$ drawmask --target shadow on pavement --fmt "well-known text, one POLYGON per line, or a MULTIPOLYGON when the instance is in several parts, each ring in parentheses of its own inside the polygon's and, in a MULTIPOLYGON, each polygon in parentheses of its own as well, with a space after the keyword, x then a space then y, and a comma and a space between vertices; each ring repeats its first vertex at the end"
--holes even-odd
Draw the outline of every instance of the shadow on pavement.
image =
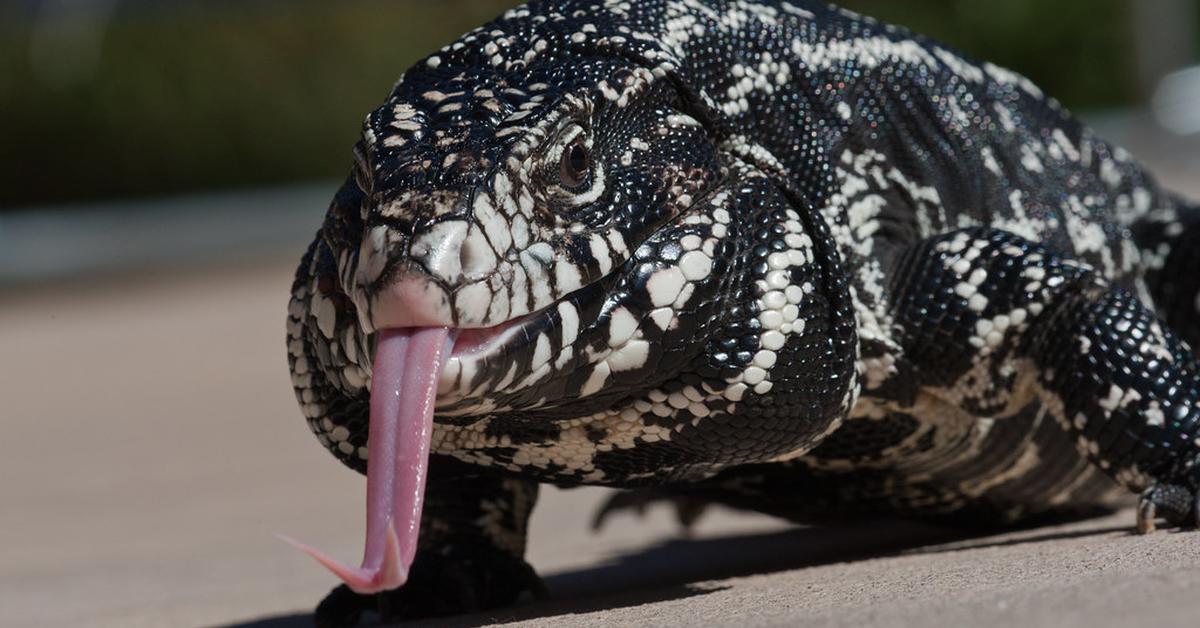
POLYGON ((547 586, 556 599, 615 594, 648 588, 771 573, 839 562, 845 562, 877 557, 921 546, 966 538, 962 530, 904 521, 888 521, 835 527, 798 528, 779 532, 701 539, 673 539, 634 553, 617 556, 610 562, 585 569, 545 576, 547 586))
MULTIPOLYGON (((742 576, 768 574, 773 572, 880 557, 915 548, 969 538, 964 531, 912 522, 898 521, 824 528, 801 528, 780 532, 693 540, 683 539, 667 541, 637 552, 618 556, 609 562, 584 569, 544 576, 550 599, 484 613, 411 624, 441 627, 505 623, 569 614, 579 614, 699 596, 727 588, 713 584, 694 584, 742 576)), ((230 625, 224 628, 293 628, 312 626, 311 614, 302 613, 263 618, 230 625)))
MULTIPOLYGON (((1061 530, 988 542, 986 538, 997 531, 972 531, 907 521, 887 521, 836 527, 804 528, 779 532, 695 540, 670 540, 634 553, 620 555, 607 563, 575 571, 551 574, 544 578, 551 598, 495 611, 408 624, 435 627, 469 626, 506 623, 571 614, 582 614, 700 596, 728 588, 711 581, 890 556, 902 553, 940 553, 981 548, 1029 544, 1107 534, 1127 530, 1129 526, 1117 525, 1075 530, 1061 530)), ((224 628, 293 628, 312 626, 311 614, 291 614, 230 625, 224 628)))
POLYGON ((932 548, 922 549, 917 553, 938 554, 969 550, 1006 547, 1021 545, 1026 545, 1120 533, 1132 536, 1138 536, 1138 532, 1130 525, 1119 524, 1115 525, 1077 530, 1057 531, 1034 535, 988 542, 973 542, 969 540, 932 548))

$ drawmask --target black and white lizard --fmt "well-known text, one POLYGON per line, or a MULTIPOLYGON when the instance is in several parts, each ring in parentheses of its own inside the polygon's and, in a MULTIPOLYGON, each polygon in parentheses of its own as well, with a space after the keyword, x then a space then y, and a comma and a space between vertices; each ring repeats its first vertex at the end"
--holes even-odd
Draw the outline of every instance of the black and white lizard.
POLYGON ((365 121, 354 167, 299 268, 288 312, 289 365, 304 414, 323 446, 368 478, 367 546, 362 568, 349 568, 310 550, 347 582, 321 604, 319 623, 353 623, 365 607, 408 617, 496 607, 539 585, 522 556, 539 482, 642 488, 812 521, 886 513, 967 518, 996 524, 1109 504, 1125 491, 1141 492, 1137 527, 1196 524, 1200 469, 1200 374, 1190 344, 1200 340, 1200 210, 1161 190, 1126 152, 1103 142, 1025 78, 896 27, 806 0, 557 0, 515 8, 415 65, 365 121))

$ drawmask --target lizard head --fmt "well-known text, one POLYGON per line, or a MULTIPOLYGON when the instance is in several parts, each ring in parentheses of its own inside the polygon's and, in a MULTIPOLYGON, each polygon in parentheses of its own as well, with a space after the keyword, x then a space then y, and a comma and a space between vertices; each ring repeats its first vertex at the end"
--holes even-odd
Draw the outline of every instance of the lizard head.
MULTIPOLYGON (((603 395, 612 366, 652 375, 655 365, 635 336, 653 309, 672 304, 687 282, 678 273, 653 281, 650 265, 638 263, 639 247, 658 229, 700 200, 722 177, 723 168, 709 133, 689 111, 675 85, 641 66, 611 56, 580 56, 567 29, 558 41, 537 38, 529 49, 543 53, 506 69, 489 62, 490 42, 429 59, 407 72, 384 104, 368 115, 354 153, 354 170, 334 199, 322 235, 337 266, 337 286, 345 296, 334 326, 367 338, 386 329, 445 327, 455 339, 439 377, 437 419, 465 424, 490 413, 520 413, 527 417, 568 418, 611 404, 611 395, 603 395), (633 347, 616 360, 610 355, 632 341, 633 347)), ((371 368, 369 339, 355 362, 365 373, 371 368)), ((710 268, 712 258, 698 252, 688 263, 710 268)), ((641 389, 619 388, 621 396, 639 393, 641 389)))
MULTIPOLYGON (((354 164, 299 272, 289 313, 289 349, 294 386, 314 433, 343 462, 368 474, 368 535, 364 566, 356 571, 317 555, 360 593, 398 586, 413 555, 429 452, 560 481, 625 483, 709 474, 721 464, 766 460, 792 451, 829 425, 844 396, 828 403, 830 384, 848 381, 846 359, 835 364, 820 258, 805 228, 765 176, 723 148, 712 99, 687 89, 681 41, 705 29, 687 20, 627 17, 627 24, 666 23, 664 38, 630 28, 613 14, 598 27, 582 4, 544 3, 518 9, 469 34, 408 70, 383 104, 366 117, 354 164), (777 401, 767 372, 785 346, 798 357, 777 375, 795 391, 777 401), (754 420, 733 416, 732 407, 751 394, 760 408, 754 420)), ((622 15, 655 9, 625 2, 622 15)))

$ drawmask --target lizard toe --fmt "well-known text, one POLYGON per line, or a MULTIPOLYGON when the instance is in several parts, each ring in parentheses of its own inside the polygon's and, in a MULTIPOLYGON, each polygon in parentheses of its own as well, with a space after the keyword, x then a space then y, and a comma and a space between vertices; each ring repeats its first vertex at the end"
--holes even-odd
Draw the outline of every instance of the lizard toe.
POLYGON ((1200 527, 1200 497, 1196 490, 1182 484, 1163 482, 1158 482, 1141 493, 1138 501, 1137 514, 1137 531, 1141 534, 1153 533, 1157 528, 1158 521, 1163 520, 1171 527, 1200 527))

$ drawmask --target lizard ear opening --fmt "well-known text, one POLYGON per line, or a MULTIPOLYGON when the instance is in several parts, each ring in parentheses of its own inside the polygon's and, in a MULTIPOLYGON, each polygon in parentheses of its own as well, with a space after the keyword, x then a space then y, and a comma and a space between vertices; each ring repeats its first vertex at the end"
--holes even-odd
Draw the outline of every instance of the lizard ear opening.
POLYGON ((353 178, 360 191, 365 195, 370 195, 373 183, 366 149, 361 141, 355 144, 352 149, 353 155, 353 178))

